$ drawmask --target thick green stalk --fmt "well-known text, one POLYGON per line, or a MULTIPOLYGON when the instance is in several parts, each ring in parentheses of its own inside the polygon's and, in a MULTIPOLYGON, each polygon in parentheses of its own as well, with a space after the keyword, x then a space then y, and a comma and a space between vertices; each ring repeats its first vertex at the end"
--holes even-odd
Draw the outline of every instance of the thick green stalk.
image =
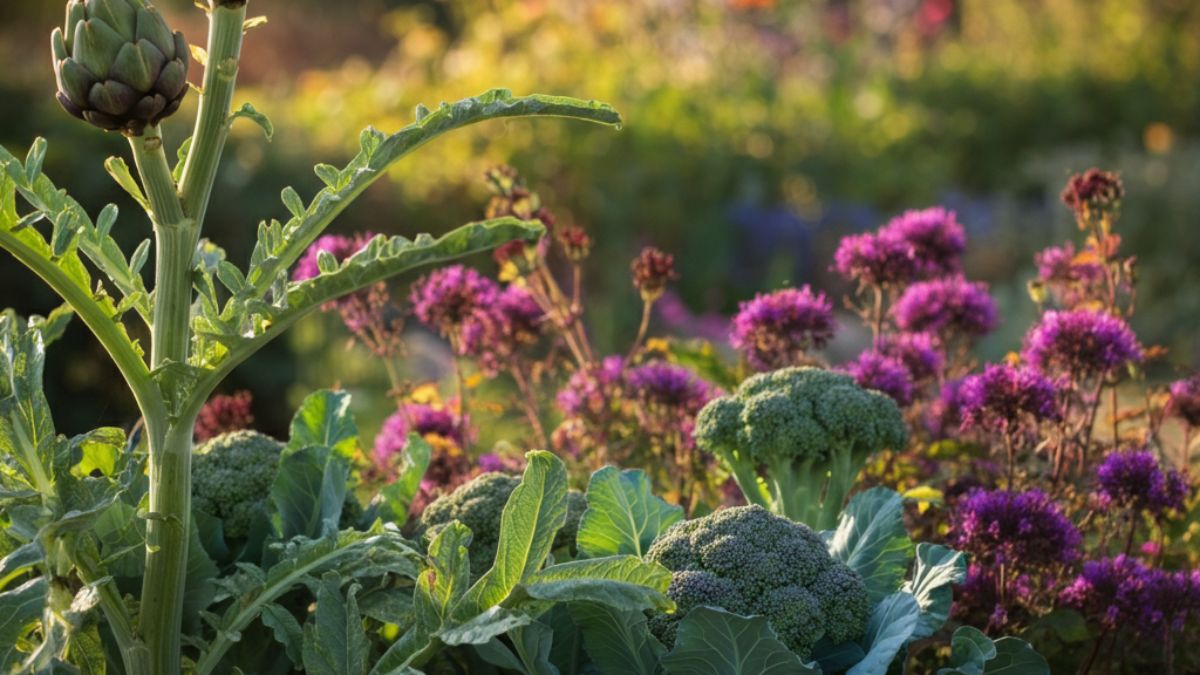
POLYGON ((207 47, 208 59, 192 143, 181 177, 180 188, 184 212, 199 225, 203 223, 221 156, 228 132, 232 99, 236 86, 246 13, 246 3, 219 4, 210 11, 210 28, 207 47))
MULTIPOLYGON (((150 449, 149 512, 147 516, 146 567, 142 590, 140 624, 150 656, 151 673, 173 675, 180 671, 180 631, 186 571, 191 484, 190 471, 193 416, 171 420, 165 410, 152 414, 144 410, 150 449)), ((156 240, 155 298, 152 319, 151 369, 187 362, 190 340, 190 310, 192 299, 191 269, 198 235, 196 224, 184 215, 157 128, 148 128, 144 136, 130 139, 139 172, 151 204, 156 240)))
POLYGON ((194 418, 177 420, 159 439, 151 438, 150 493, 146 546, 146 570, 142 588, 140 624, 151 659, 151 671, 157 675, 176 675, 180 672, 181 620, 185 586, 191 489, 190 470, 194 418))

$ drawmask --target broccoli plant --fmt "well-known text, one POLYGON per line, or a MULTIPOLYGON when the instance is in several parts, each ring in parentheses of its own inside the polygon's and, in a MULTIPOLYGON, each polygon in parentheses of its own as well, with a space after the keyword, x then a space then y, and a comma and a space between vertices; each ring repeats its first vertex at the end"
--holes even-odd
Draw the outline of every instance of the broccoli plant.
POLYGON ((224 536, 234 539, 243 539, 247 537, 255 520, 265 515, 271 487, 275 479, 283 446, 279 441, 258 432, 247 430, 222 434, 197 447, 193 459, 193 509, 222 520, 224 536))
MULTIPOLYGON (((24 161, 0 148, 0 246, 49 285, 91 331, 117 367, 143 415, 150 478, 145 506, 144 577, 136 603, 104 602, 113 637, 127 673, 179 673, 181 665, 181 630, 191 524, 193 423, 202 404, 230 371, 322 303, 416 267, 489 249, 512 240, 538 238, 542 225, 509 217, 471 224, 441 236, 378 237, 344 262, 322 257, 319 276, 290 282, 287 270, 340 213, 402 157, 447 132, 488 119, 556 115, 616 126, 620 119, 613 109, 600 103, 538 95, 519 97, 501 89, 432 110, 419 105, 412 124, 390 136, 370 128, 361 134, 359 152, 345 168, 315 167, 324 188, 307 203, 292 187, 281 192, 287 219, 261 222, 253 252, 245 269, 226 259, 217 243, 200 238, 229 128, 239 118, 257 122, 270 135, 271 124, 249 104, 232 109, 244 34, 262 21, 247 18, 247 0, 210 0, 198 3, 209 18, 209 35, 203 57, 198 109, 191 137, 179 145, 174 167, 160 123, 177 111, 187 91, 190 46, 146 0, 70 0, 64 27, 54 30, 52 46, 60 102, 68 112, 104 130, 122 133, 128 139, 135 171, 122 158, 111 158, 104 167, 141 207, 152 235, 130 254, 122 251, 110 233, 114 227, 138 227, 137 219, 120 219, 116 206, 105 207, 95 219, 41 172, 47 142, 36 139, 24 161), (154 248, 152 283, 141 275, 154 248), (131 337, 144 329, 148 342, 131 337), (18 208, 17 195, 29 208, 18 208)), ((38 516, 12 537, 38 542, 43 573, 61 575, 79 567, 91 543, 86 525, 68 542, 63 539, 63 523, 97 504, 68 505, 53 494, 69 463, 56 461, 43 407, 34 418, 13 413, 20 425, 2 428, 4 455, 24 468, 7 475, 1 504, 5 524, 20 510, 40 501, 38 516), (49 551, 61 555, 50 569, 49 551), (34 436, 22 433, 33 424, 34 436)), ((62 631, 45 625, 40 633, 47 643, 33 652, 49 662, 70 657, 72 640, 55 641, 62 631)), ((15 407, 27 411, 34 393, 23 388, 14 391, 15 407)), ((53 607, 54 597, 21 597, 22 607, 53 607)))
POLYGON ((712 400, 697 416, 695 435, 698 446, 724 460, 748 501, 819 530, 834 526, 853 483, 870 455, 886 448, 901 448, 907 441, 907 431, 900 411, 889 396, 859 387, 850 376, 816 368, 785 368, 746 379, 733 394, 712 400))
MULTIPOLYGON (((503 510, 512 493, 520 483, 520 478, 497 472, 489 472, 480 475, 451 492, 436 499, 423 510, 417 523, 416 530, 431 542, 449 524, 457 522, 469 528, 472 533, 470 552, 470 566, 473 579, 477 578, 493 565, 499 539, 503 510)), ((586 505, 583 493, 570 489, 566 494, 567 514, 562 526, 556 534, 551 550, 562 550, 570 555, 575 545, 576 533, 586 505)))
POLYGON ((677 524, 656 540, 647 557, 673 571, 669 595, 678 607, 673 614, 656 616, 650 623, 651 630, 668 646, 674 646, 679 622, 686 617, 690 609, 701 606, 716 607, 745 616, 764 615, 782 642, 802 658, 808 658, 813 647, 823 638, 835 645, 862 637, 871 608, 866 586, 859 574, 830 555, 821 537, 807 526, 771 513, 757 505, 724 509, 705 517, 677 524))

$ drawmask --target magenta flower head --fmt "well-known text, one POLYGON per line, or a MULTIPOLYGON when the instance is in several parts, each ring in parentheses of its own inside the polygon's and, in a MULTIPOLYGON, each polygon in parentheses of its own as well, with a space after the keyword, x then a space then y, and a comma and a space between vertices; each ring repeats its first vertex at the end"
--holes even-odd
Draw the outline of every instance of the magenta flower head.
POLYGON ((1200 427, 1200 372, 1188 378, 1173 382, 1170 386, 1170 396, 1167 408, 1168 413, 1185 421, 1189 426, 1200 427))
POLYGON ((1132 451, 1115 451, 1108 454, 1096 470, 1096 497, 1104 507, 1112 506, 1150 513, 1155 516, 1161 516, 1169 511, 1183 511, 1190 493, 1190 486, 1185 475, 1175 470, 1164 471, 1155 455, 1147 450, 1132 451))
POLYGON ((632 368, 626 375, 626 384, 629 394, 644 405, 657 406, 677 410, 684 414, 694 416, 713 398, 720 394, 720 391, 685 367, 664 362, 652 362, 632 368))
POLYGON ((1047 311, 1026 336, 1023 359, 1046 373, 1078 375, 1106 374, 1132 363, 1140 362, 1144 354, 1134 333, 1122 319, 1102 311, 1080 309, 1067 311, 1047 311))
POLYGON ((885 394, 902 406, 911 404, 913 396, 913 386, 912 377, 909 370, 900 360, 887 356, 875 351, 869 350, 861 353, 857 359, 843 366, 842 370, 851 376, 862 387, 876 390, 885 394))
POLYGON ((864 233, 843 237, 835 253, 833 269, 846 279, 867 286, 903 285, 917 279, 921 270, 912 244, 896 236, 879 233, 864 233))
POLYGON ((918 276, 928 279, 959 274, 962 269, 962 256, 966 248, 966 236, 963 228, 956 219, 956 214, 941 207, 933 207, 922 210, 910 210, 892 219, 880 231, 879 236, 883 238, 894 238, 910 244, 918 276))
POLYGON ((638 404, 635 413, 642 430, 653 437, 682 438, 684 447, 694 448, 693 433, 696 415, 711 400, 721 394, 720 390, 707 382, 685 367, 664 362, 652 362, 635 367, 628 371, 625 378, 627 396, 638 404))
POLYGON ((832 305, 823 293, 814 291, 806 285, 799 289, 788 288, 767 294, 759 294, 754 299, 740 304, 738 313, 733 320, 730 341, 734 348, 744 355, 750 366, 759 371, 767 371, 804 363, 810 350, 822 348, 834 336, 835 324, 832 305))
POLYGON ((1061 592, 1060 599, 1065 605, 1079 610, 1088 617, 1109 628, 1131 627, 1144 636, 1163 638, 1165 630, 1180 631, 1188 619, 1200 613, 1200 578, 1195 572, 1181 571, 1172 572, 1148 567, 1132 557, 1120 555, 1085 563, 1081 574, 1061 592))
POLYGON ((1057 399, 1057 389, 1051 381, 1033 369, 1016 367, 1006 364, 988 364, 983 373, 968 376, 963 380, 959 393, 964 429, 980 429, 988 432, 1001 433, 1022 428, 1036 428, 1038 419, 1055 420, 1062 419, 1057 399))
POLYGON ((1024 492, 975 490, 959 501, 952 515, 951 539, 956 548, 969 552, 974 562, 989 566, 1003 564, 1017 570, 1029 570, 1048 567, 1058 563, 1069 563, 1077 558, 1081 539, 1080 532, 1045 493, 1037 489, 1024 492))
POLYGON ((463 445, 462 426, 460 418, 447 408, 414 403, 407 403, 386 419, 375 439, 373 453, 376 462, 381 466, 387 466, 393 458, 403 452, 407 445, 409 432, 414 432, 423 437, 432 436, 444 439, 459 447, 463 445))
POLYGON ((502 331, 495 310, 501 294, 499 286, 492 280, 480 274, 475 270, 461 265, 454 265, 435 270, 415 283, 412 288, 410 298, 416 316, 420 322, 450 339, 458 355, 479 356, 483 350, 502 331))
POLYGON ((619 356, 609 356, 602 360, 600 364, 592 368, 582 368, 573 373, 556 395, 556 403, 562 413, 569 418, 599 419, 608 412, 619 393, 624 365, 624 359, 619 356))
POLYGON ((878 348, 879 353, 898 360, 905 365, 915 382, 933 378, 942 370, 945 360, 944 354, 936 337, 927 333, 900 333, 898 334, 886 334, 880 337, 878 348))
POLYGON ((958 276, 915 283, 907 288, 892 308, 892 315, 901 329, 908 332, 928 332, 937 334, 944 339, 957 333, 973 337, 981 336, 993 330, 998 322, 996 306, 988 292, 986 284, 979 282, 970 282, 958 276))
POLYGON ((319 259, 321 253, 329 253, 339 264, 367 246, 375 235, 368 232, 349 236, 330 234, 319 237, 306 251, 297 263, 292 275, 293 281, 301 281, 313 278, 320 274, 319 259))

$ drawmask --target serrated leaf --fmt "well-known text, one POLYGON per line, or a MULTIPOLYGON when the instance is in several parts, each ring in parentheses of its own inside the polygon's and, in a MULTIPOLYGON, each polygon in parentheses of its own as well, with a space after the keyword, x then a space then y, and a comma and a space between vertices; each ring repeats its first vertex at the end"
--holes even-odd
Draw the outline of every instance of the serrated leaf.
POLYGON ((665 675, 803 675, 820 673, 805 664, 779 640, 766 618, 761 616, 744 617, 714 608, 701 606, 690 610, 679 624, 674 649, 660 660, 665 675))
POLYGON ((903 498, 894 491, 879 486, 854 495, 840 516, 837 530, 822 532, 832 556, 848 565, 862 576, 872 602, 877 602, 900 588, 913 554, 913 547, 903 523, 903 498))
POLYGON ((341 172, 334 166, 327 164, 319 164, 314 167, 314 172, 321 181, 325 183, 327 187, 335 190, 341 187, 341 172))
POLYGON ((438 532, 429 546, 426 566, 419 575, 413 598, 413 608, 417 624, 431 635, 442 628, 451 609, 463 597, 470 583, 469 546, 472 536, 470 529, 458 521, 453 521, 438 532))
POLYGON ((263 131, 268 141, 273 140, 274 130, 274 126, 266 115, 260 112, 251 103, 244 103, 240 109, 231 113, 229 119, 230 125, 239 118, 245 118, 257 124, 263 131))
POLYGON ((365 672, 370 645, 363 627, 356 600, 358 585, 351 583, 344 597, 340 589, 341 577, 331 571, 323 576, 317 592, 317 610, 303 628, 303 644, 302 653, 305 672, 320 675, 353 675, 365 672))
POLYGON ((299 623, 293 615, 280 605, 272 603, 264 607, 261 616, 262 623, 271 630, 277 642, 284 646, 286 654, 295 666, 302 665, 302 659, 303 631, 299 623))
POLYGON ((590 479, 587 491, 587 509, 581 519, 576 540, 581 557, 597 557, 621 554, 643 556, 655 538, 673 524, 683 519, 683 507, 668 504, 653 494, 650 479, 639 469, 622 470, 609 466, 596 471, 590 479))
POLYGON ((288 211, 294 217, 299 217, 304 214, 305 208, 302 199, 295 189, 289 186, 283 189, 281 196, 283 202, 288 211))
POLYGON ((540 95, 515 97, 508 90, 492 90, 479 96, 443 106, 436 111, 422 116, 417 122, 384 139, 362 144, 359 154, 341 171, 325 165, 316 172, 327 185, 312 201, 303 216, 294 216, 284 227, 283 236, 275 246, 265 247, 261 239, 252 258, 262 263, 252 269, 248 281, 259 295, 264 294, 281 269, 290 267, 338 214, 371 184, 384 175, 389 167, 414 150, 440 135, 471 124, 491 119, 527 116, 544 116, 565 117, 618 126, 621 118, 611 107, 599 102, 540 95))

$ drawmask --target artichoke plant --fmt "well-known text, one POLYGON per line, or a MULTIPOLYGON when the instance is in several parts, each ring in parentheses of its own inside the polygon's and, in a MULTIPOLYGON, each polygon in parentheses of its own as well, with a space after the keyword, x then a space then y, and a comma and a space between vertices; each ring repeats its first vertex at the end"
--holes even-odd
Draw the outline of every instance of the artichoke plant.
POLYGON ((53 31, 52 46, 57 84, 57 100, 69 113, 105 130, 122 132, 131 136, 140 135, 147 125, 155 125, 176 111, 187 92, 188 46, 181 32, 172 32, 158 11, 142 0, 71 0, 67 7, 65 27, 53 31))

